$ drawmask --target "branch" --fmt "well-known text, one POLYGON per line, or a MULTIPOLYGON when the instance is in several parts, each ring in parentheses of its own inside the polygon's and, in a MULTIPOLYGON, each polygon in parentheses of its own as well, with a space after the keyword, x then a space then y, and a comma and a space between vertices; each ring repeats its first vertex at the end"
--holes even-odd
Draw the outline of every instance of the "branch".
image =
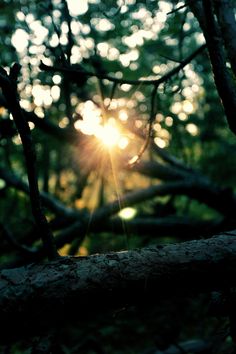
POLYGON ((96 210, 93 215, 92 219, 92 223, 100 222, 101 221, 120 211, 120 208, 133 205, 158 196, 175 195, 185 195, 205 204, 223 214, 229 216, 234 217, 236 208, 236 198, 230 190, 220 188, 213 185, 210 181, 208 182, 195 178, 191 178, 188 180, 165 183, 152 186, 128 193, 116 200, 96 210))
POLYGON ((12 336, 29 336, 36 330, 40 328, 46 330, 47 326, 58 325, 62 322, 71 321, 71 312, 75 317, 78 313, 80 319, 99 312, 139 303, 151 303, 161 297, 176 294, 185 294, 224 289, 236 284, 236 233, 228 235, 219 235, 210 239, 153 247, 144 249, 74 258, 62 258, 46 264, 33 264, 17 269, 0 271, 0 316, 4 325, 0 332, 1 340, 5 340, 12 336))
POLYGON ((117 84, 144 85, 153 85, 157 86, 167 81, 172 77, 177 74, 187 65, 200 53, 207 47, 203 45, 197 49, 177 66, 166 74, 161 77, 161 78, 153 80, 145 79, 132 80, 126 79, 120 79, 107 75, 95 73, 84 70, 79 70, 72 68, 74 67, 49 66, 41 62, 40 69, 44 71, 54 72, 56 71, 64 73, 68 73, 79 77, 83 76, 88 77, 96 77, 99 79, 105 79, 109 81, 117 84))
POLYGON ((17 250, 24 256, 28 257, 28 256, 33 258, 37 251, 37 249, 31 248, 24 245, 22 245, 16 240, 7 227, 2 224, 0 224, 0 233, 7 242, 17 250))
POLYGON ((152 178, 155 178, 166 181, 175 181, 190 178, 195 174, 191 171, 188 172, 178 168, 170 166, 166 164, 160 163, 156 161, 150 161, 152 160, 148 161, 140 161, 139 163, 135 164, 134 164, 131 169, 129 166, 124 166, 131 172, 137 172, 152 178))
POLYGON ((57 256, 57 252, 55 246, 52 233, 48 225, 47 220, 42 210, 37 178, 36 165, 36 155, 32 140, 30 129, 21 109, 17 92, 17 80, 20 69, 19 64, 15 64, 11 67, 9 75, 7 73, 4 69, 0 68, 0 84, 4 96, 7 102, 8 107, 11 112, 22 142, 26 164, 29 185, 29 189, 31 204, 31 209, 37 225, 41 233, 42 240, 45 248, 47 251, 48 257, 52 259, 57 256))
MULTIPOLYGON (((79 219, 63 230, 56 236, 57 247, 61 247, 66 243, 68 243, 77 237, 82 242, 88 230, 87 224, 89 223, 90 230, 96 230, 101 224, 105 227, 107 220, 113 215, 119 212, 121 208, 134 205, 159 196, 174 195, 185 195, 207 205, 228 218, 234 220, 236 205, 236 199, 231 190, 223 189, 213 185, 211 181, 204 179, 206 178, 192 177, 187 180, 182 180, 175 182, 171 182, 157 185, 130 192, 116 200, 96 209, 90 217, 87 216, 87 222, 85 215, 83 219, 79 219)), ((227 228, 227 222, 225 226, 227 228)))
POLYGON ((236 59, 235 55, 236 51, 236 21, 234 12, 235 6, 235 2, 231 0, 215 0, 215 4, 217 11, 216 11, 218 19, 221 29, 222 36, 224 40, 225 45, 234 75, 236 76, 236 59))
MULTIPOLYGON (((47 193, 42 191, 40 194, 42 201, 42 203, 52 211, 59 215, 64 217, 65 218, 69 218, 78 217, 79 213, 75 210, 68 207, 67 207, 58 200, 47 193)), ((4 180, 9 187, 13 187, 27 194, 29 194, 30 193, 28 185, 23 181, 16 175, 10 172, 9 172, 2 168, 0 168, 0 178, 4 180)))
MULTIPOLYGON (((47 134, 49 134, 60 140, 60 141, 67 142, 77 145, 80 141, 80 139, 84 136, 72 126, 70 126, 65 128, 61 128, 55 124, 50 121, 49 119, 45 119, 39 118, 35 112, 33 111, 30 112, 25 110, 21 108, 22 113, 24 114, 25 118, 28 122, 33 122, 35 125, 37 127, 47 134)), ((10 110, 10 107, 4 97, 0 94, 0 106, 4 107, 10 110)))
MULTIPOLYGON (((193 170, 192 169, 188 167, 180 160, 174 156, 168 153, 169 152, 165 149, 158 147, 152 139, 151 144, 151 150, 162 159, 162 160, 175 167, 186 172, 190 172, 193 170)), ((145 140, 145 136, 142 129, 140 128, 135 127, 134 120, 129 120, 126 124, 126 128, 134 134, 139 137, 145 140)))
POLYGON ((191 1, 186 1, 184 4, 179 6, 180 7, 175 7, 173 10, 169 11, 166 15, 174 14, 175 13, 187 7, 190 3, 194 1, 195 0, 189 0, 191 1))
MULTIPOLYGON (((236 208, 236 200, 234 194, 229 190, 220 188, 204 177, 193 171, 191 173, 176 169, 171 169, 167 166, 154 162, 141 162, 135 166, 139 173, 146 172, 148 166, 149 176, 170 181, 164 184, 160 184, 131 192, 112 202, 94 211, 92 218, 87 214, 80 212, 65 206, 51 196, 44 192, 41 192, 41 197, 44 204, 57 214, 63 216, 64 229, 57 234, 55 241, 58 248, 62 247, 66 243, 70 242, 75 239, 83 240, 85 235, 88 230, 87 225, 89 222, 91 231, 96 231, 101 229, 100 224, 106 230, 109 223, 108 221, 109 217, 119 212, 121 207, 131 206, 159 196, 174 195, 185 195, 198 201, 204 203, 229 218, 233 218, 236 208), (65 225, 70 221, 70 226, 65 225)), ((28 185, 15 176, 0 168, 0 178, 4 179, 7 184, 25 192, 29 193, 28 185)), ((197 229, 202 232, 222 229, 220 225, 207 225, 204 229, 204 225, 199 225, 200 229, 195 225, 197 229)), ((46 254, 39 247, 38 259, 42 259, 46 254)), ((186 232, 190 230, 187 226, 183 226, 186 232)), ((229 224, 222 226, 223 230, 229 224)), ((180 230, 182 232, 181 226, 177 223, 180 230)), ((140 227, 144 233, 145 228, 140 227)))
POLYGON ((143 237, 152 237, 159 238, 167 236, 173 237, 176 239, 185 240, 194 239, 194 237, 201 235, 209 235, 217 232, 222 231, 223 223, 221 219, 206 221, 198 220, 186 217, 174 216, 159 217, 157 216, 152 216, 140 217, 136 217, 130 220, 122 220, 121 218, 117 217, 101 224, 96 225, 92 230, 94 232, 104 231, 124 235, 124 225, 125 223, 125 228, 128 235, 132 234, 139 235, 143 237))
POLYGON ((220 30, 218 25, 214 17, 213 9, 212 4, 212 0, 203 0, 203 7, 199 1, 191 2, 189 5, 194 14, 198 20, 201 27, 203 31, 204 37, 205 37, 214 76, 215 84, 223 105, 227 120, 230 128, 233 133, 236 134, 236 120, 235 116, 236 108, 236 87, 233 78, 226 65, 226 59, 224 51, 223 46, 220 30))
POLYGON ((148 132, 147 132, 145 140, 138 153, 138 154, 133 157, 129 160, 128 165, 129 167, 133 167, 134 166, 140 161, 143 154, 146 150, 150 142, 152 134, 153 128, 153 124, 155 120, 157 109, 156 100, 157 102, 157 95, 158 85, 154 85, 152 91, 151 98, 150 115, 148 121, 148 132))

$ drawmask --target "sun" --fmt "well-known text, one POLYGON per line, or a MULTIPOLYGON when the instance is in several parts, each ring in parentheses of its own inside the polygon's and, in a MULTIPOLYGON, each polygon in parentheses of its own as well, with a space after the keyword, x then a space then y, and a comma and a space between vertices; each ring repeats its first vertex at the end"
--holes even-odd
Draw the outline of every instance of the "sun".
POLYGON ((119 141, 121 138, 121 134, 119 130, 116 126, 111 124, 109 122, 103 126, 100 126, 98 130, 95 134, 95 135, 106 147, 111 148, 118 145, 119 141))
POLYGON ((101 113, 100 109, 99 109, 90 101, 88 101, 81 106, 81 111, 79 112, 84 119, 77 120, 74 125, 76 129, 80 131, 86 135, 94 136, 98 141, 101 144, 108 149, 111 149, 117 147, 122 150, 126 148, 129 143, 129 139, 123 134, 115 119, 116 118, 111 117, 106 120, 106 123, 104 123, 101 113))

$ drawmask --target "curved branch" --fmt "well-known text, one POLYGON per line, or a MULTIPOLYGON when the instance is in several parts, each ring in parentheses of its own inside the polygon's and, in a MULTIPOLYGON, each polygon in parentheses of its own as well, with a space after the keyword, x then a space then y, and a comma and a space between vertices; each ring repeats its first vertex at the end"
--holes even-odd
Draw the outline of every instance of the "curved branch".
MULTIPOLYGON (((67 207, 58 200, 53 197, 47 193, 42 191, 40 194, 43 204, 47 207, 52 211, 59 215, 63 215, 64 219, 65 218, 79 217, 79 213, 72 209, 68 207, 67 207)), ((16 188, 18 190, 22 191, 27 194, 29 194, 29 189, 28 185, 17 176, 13 173, 9 172, 2 168, 0 168, 0 178, 5 181, 8 186, 16 188)))
MULTIPOLYGON (((158 147, 153 140, 150 142, 151 148, 151 150, 157 155, 164 161, 171 165, 183 171, 184 172, 190 172, 193 170, 192 169, 184 164, 185 163, 172 155, 165 149, 158 147)), ((126 128, 134 134, 139 137, 145 140, 145 136, 142 129, 135 127, 134 120, 129 120, 126 124, 126 128)))
POLYGON ((191 178, 193 174, 193 171, 192 173, 175 167, 170 167, 170 166, 166 164, 162 164, 156 161, 141 161, 131 167, 127 166, 126 167, 130 172, 134 171, 142 174, 152 178, 155 178, 166 181, 175 181, 183 179, 190 177, 191 178))
POLYGON ((153 85, 157 86, 169 80, 169 79, 177 74, 187 65, 199 54, 206 48, 205 44, 198 48, 190 55, 185 59, 177 66, 166 74, 161 77, 161 78, 153 80, 145 79, 132 80, 126 79, 120 79, 107 75, 95 73, 84 70, 79 70, 72 68, 74 67, 49 66, 41 62, 40 69, 44 71, 55 72, 55 71, 59 72, 72 74, 79 77, 96 77, 99 79, 105 79, 109 81, 117 84, 144 85, 153 85))
POLYGON ((175 195, 185 195, 198 201, 204 203, 210 207, 225 215, 233 217, 235 215, 236 205, 236 199, 231 190, 221 189, 209 182, 203 181, 197 178, 192 178, 187 180, 155 185, 136 191, 130 192, 123 196, 118 200, 116 200, 96 210, 93 215, 92 220, 92 224, 107 218, 116 213, 122 208, 133 205, 158 196, 175 195))

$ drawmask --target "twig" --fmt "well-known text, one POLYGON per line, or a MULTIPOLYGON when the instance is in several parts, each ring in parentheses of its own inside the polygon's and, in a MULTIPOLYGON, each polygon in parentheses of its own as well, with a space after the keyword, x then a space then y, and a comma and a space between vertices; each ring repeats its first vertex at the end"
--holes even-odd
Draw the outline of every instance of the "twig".
POLYGON ((105 79, 112 82, 119 84, 140 85, 140 84, 145 85, 155 85, 157 86, 169 80, 173 76, 177 74, 187 65, 200 53, 207 47, 203 44, 177 66, 164 75, 160 78, 151 80, 147 79, 140 79, 136 80, 124 79, 119 79, 108 75, 91 72, 90 71, 74 69, 73 66, 68 67, 58 66, 49 66, 41 62, 40 66, 39 66, 41 70, 48 71, 56 72, 56 71, 64 73, 71 73, 69 74, 91 77, 96 77, 99 79, 105 79))
MULTIPOLYGON (((151 141, 152 147, 152 151, 160 157, 161 157, 161 159, 169 164, 182 170, 186 172, 191 172, 192 170, 191 168, 186 165, 182 161, 178 159, 174 156, 169 154, 166 150, 159 147, 153 142, 155 141, 151 141)), ((132 123, 127 126, 129 131, 130 131, 139 137, 143 139, 145 139, 144 133, 143 133, 142 129, 134 127, 134 123, 133 125, 132 123)))
POLYGON ((126 4, 126 1, 124 0, 124 3, 119 5, 115 11, 116 12, 112 13, 112 17, 108 12, 107 14, 104 10, 103 15, 110 19, 111 17, 113 18, 118 15, 120 14, 122 7, 123 6, 126 4))
POLYGON ((189 0, 191 1, 187 1, 182 5, 176 8, 175 8, 166 14, 168 15, 173 14, 188 6, 188 5, 194 1, 196 0, 189 0))
POLYGON ((117 86, 117 83, 114 82, 112 86, 111 93, 110 92, 109 102, 106 108, 109 109, 111 104, 114 97, 117 86))
POLYGON ((158 85, 154 85, 152 92, 151 99, 151 106, 150 113, 148 130, 145 141, 138 154, 133 157, 128 163, 129 167, 132 167, 139 162, 143 154, 146 150, 149 144, 152 133, 152 129, 153 123, 155 119, 156 111, 156 98, 158 87, 158 85))
POLYGON ((71 25, 72 19, 69 12, 68 5, 66 0, 62 0, 62 3, 64 7, 64 11, 62 12, 67 23, 68 29, 68 43, 66 47, 67 62, 70 63, 71 55, 72 48, 74 44, 74 40, 71 25))

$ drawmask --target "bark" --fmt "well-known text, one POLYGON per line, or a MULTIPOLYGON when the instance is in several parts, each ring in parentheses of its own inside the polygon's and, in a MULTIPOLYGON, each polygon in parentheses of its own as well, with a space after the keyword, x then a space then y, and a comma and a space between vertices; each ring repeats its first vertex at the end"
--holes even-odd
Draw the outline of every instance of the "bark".
POLYGON ((221 29, 222 37, 223 37, 228 56, 229 59, 231 64, 231 67, 233 71, 235 76, 236 76, 236 60, 235 56, 236 46, 236 22, 234 10, 236 6, 235 0, 215 0, 215 4, 217 11, 217 15, 218 19, 221 29))
POLYGON ((9 339, 14 335, 30 335, 37 330, 44 330, 49 326, 64 323, 68 320, 72 312, 75 319, 78 315, 82 321, 84 315, 88 317, 102 311, 107 311, 130 305, 150 303, 163 296, 172 296, 178 294, 191 294, 205 291, 223 289, 235 285, 236 279, 236 231, 222 235, 218 235, 208 240, 192 241, 164 246, 155 246, 143 249, 114 253, 93 255, 86 257, 68 257, 42 264, 32 264, 18 269, 4 270, 0 272, 0 312, 1 320, 4 326, 0 333, 1 340, 9 339))
MULTIPOLYGON (((214 15, 213 8, 211 0, 203 0, 202 2, 198 1, 194 1, 189 3, 189 7, 197 19, 202 29, 205 38, 214 77, 215 84, 223 105, 228 124, 232 132, 236 135, 236 121, 235 117, 236 105, 236 88, 233 75, 229 71, 226 64, 226 57, 222 38, 219 25, 216 21, 214 15)), ((231 31, 234 31, 233 27, 231 31)))

